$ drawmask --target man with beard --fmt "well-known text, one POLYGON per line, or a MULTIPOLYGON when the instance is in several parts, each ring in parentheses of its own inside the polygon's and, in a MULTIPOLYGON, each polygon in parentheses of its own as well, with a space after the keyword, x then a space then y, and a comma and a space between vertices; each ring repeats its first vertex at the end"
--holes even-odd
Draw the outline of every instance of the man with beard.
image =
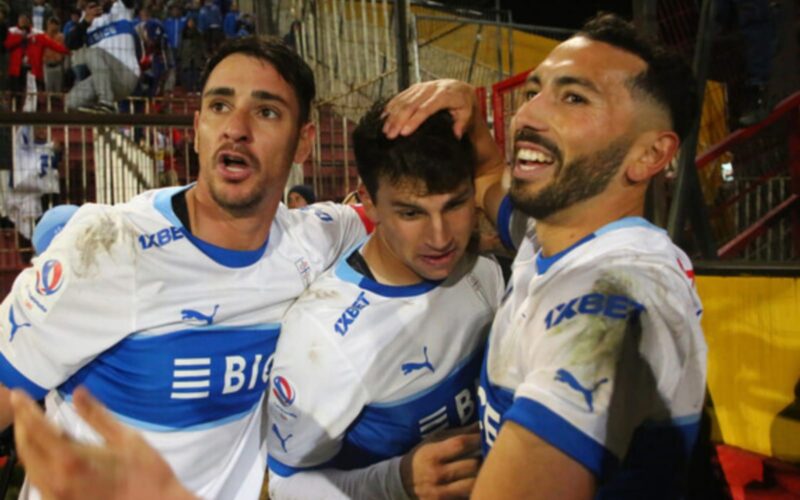
MULTIPOLYGON (((686 64, 639 37, 631 25, 610 14, 590 20, 578 34, 556 47, 529 76, 522 92, 525 99, 512 121, 514 151, 510 197, 503 198, 498 184, 488 189, 485 204, 497 217, 497 228, 504 242, 517 250, 510 286, 493 324, 479 390, 482 436, 486 458, 472 494, 478 498, 679 498, 684 494, 687 462, 696 439, 705 386, 706 348, 700 325, 701 308, 689 259, 665 234, 642 218, 647 183, 672 160, 697 108, 694 81, 686 64)), ((387 136, 410 133, 429 113, 446 107, 457 118, 456 131, 467 129, 476 143, 491 144, 487 128, 476 118, 474 92, 459 82, 445 81, 411 88, 388 105, 387 136)))
MULTIPOLYGON (((640 39, 631 25, 613 16, 603 16, 589 22, 578 34, 556 47, 527 80, 524 102, 512 122, 515 141, 511 198, 504 198, 498 181, 502 160, 479 114, 471 87, 456 81, 431 82, 411 88, 389 103, 384 131, 388 137, 410 134, 433 113, 447 108, 455 118, 455 134, 469 133, 478 153, 494 150, 496 168, 480 172, 476 181, 477 199, 494 215, 504 241, 518 248, 511 282, 492 327, 480 388, 482 434, 486 456, 472 495, 477 498, 676 498, 683 495, 686 464, 696 436, 705 387, 706 349, 699 323, 701 311, 689 260, 662 232, 641 218, 648 181, 671 161, 696 112, 695 85, 686 64, 640 39)), ((31 403, 15 393, 14 406, 25 426, 17 432, 22 452, 42 475, 57 457, 89 455, 122 464, 145 466, 146 477, 160 478, 165 489, 175 485, 138 438, 121 428, 80 392, 80 408, 112 443, 105 449, 71 447, 45 425, 31 403), (48 438, 59 447, 54 453, 43 451, 48 438)))

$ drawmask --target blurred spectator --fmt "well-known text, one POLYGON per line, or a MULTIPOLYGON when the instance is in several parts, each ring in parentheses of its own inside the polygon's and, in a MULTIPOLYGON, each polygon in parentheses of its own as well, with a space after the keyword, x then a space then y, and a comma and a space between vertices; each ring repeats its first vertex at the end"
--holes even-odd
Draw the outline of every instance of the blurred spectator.
POLYGON ((234 38, 238 31, 238 27, 239 13, 238 2, 234 1, 230 5, 230 9, 225 15, 223 23, 223 30, 226 38, 234 38))
POLYGON ((181 7, 177 1, 174 0, 168 7, 169 12, 168 16, 163 22, 168 44, 171 54, 171 58, 175 67, 180 67, 179 47, 180 47, 183 30, 186 24, 186 18, 182 16, 182 11, 181 7))
POLYGON ((26 84, 27 74, 30 67, 27 56, 28 35, 31 29, 29 16, 23 13, 18 15, 17 24, 9 28, 6 36, 4 40, 4 46, 8 53, 8 65, 7 69, 8 81, 8 87, 11 92, 18 93, 25 92, 26 88, 26 84))
POLYGON ((224 36, 222 29, 222 15, 218 6, 211 0, 205 0, 204 5, 200 8, 198 16, 198 30, 204 35, 206 46, 206 53, 209 54, 213 53, 223 40, 224 36))
POLYGON ((46 31, 46 23, 50 18, 54 16, 53 8, 44 0, 33 0, 33 5, 31 10, 31 14, 32 25, 35 30, 42 31, 46 31))
POLYGON ((297 50, 296 43, 296 38, 301 27, 300 21, 294 20, 291 24, 289 30, 283 37, 284 43, 296 51, 297 50))
POLYGON ((316 199, 312 186, 307 185, 294 185, 289 191, 287 198, 287 204, 289 208, 301 208, 309 205, 315 203, 316 199))
POLYGON ((81 10, 72 8, 74 9, 69 9, 69 19, 63 24, 62 32, 66 39, 71 31, 75 28, 80 21, 81 17, 81 10))
POLYGON ((194 18, 197 24, 200 7, 202 6, 202 0, 185 0, 183 7, 184 14, 187 19, 191 17, 194 18))
POLYGON ((59 193, 58 165, 60 145, 48 142, 46 128, 41 127, 19 126, 16 130, 13 167, 11 179, 11 190, 4 194, 4 209, 20 234, 27 238, 31 238, 35 220, 42 215, 42 195, 59 193))
POLYGON ((183 32, 181 44, 179 51, 180 57, 180 78, 184 89, 188 92, 195 92, 199 91, 199 80, 200 74, 205 63, 205 44, 203 35, 197 30, 195 18, 189 17, 183 32))
POLYGON ((74 85, 67 96, 67 108, 95 112, 115 112, 115 101, 129 97, 135 89, 140 75, 139 63, 136 52, 136 43, 133 19, 133 10, 134 0, 102 0, 101 4, 89 3, 84 11, 84 16, 73 33, 76 44, 83 40, 86 46, 73 55, 72 62, 73 66, 84 65, 89 69, 89 76, 74 85))
MULTIPOLYGON (((45 47, 43 55, 44 69, 44 83, 46 92, 63 92, 64 66, 66 55, 49 47, 45 47)), ((64 47, 65 42, 65 36, 61 33, 59 20, 55 17, 51 17, 48 21, 46 35, 64 47)))
POLYGON ((246 13, 240 17, 238 24, 238 30, 235 36, 236 38, 240 38, 244 37, 249 36, 255 33, 255 28, 253 20, 250 14, 246 13))
POLYGON ((47 249, 52 241, 68 222, 78 209, 79 207, 75 205, 66 204, 52 207, 44 213, 36 225, 31 238, 35 254, 40 255, 47 249))
POLYGON ((140 21, 136 28, 142 47, 142 57, 140 61, 142 72, 142 81, 144 88, 144 95, 151 97, 161 94, 162 87, 169 65, 168 47, 165 32, 161 21, 152 17, 149 8, 141 8, 140 13, 140 21))
POLYGON ((63 45, 52 39, 46 34, 31 28, 28 16, 20 13, 17 26, 10 29, 5 41, 5 47, 10 50, 9 65, 8 69, 12 91, 21 93, 26 91, 27 81, 27 75, 29 71, 35 78, 39 89, 44 89, 44 69, 43 58, 45 47, 61 54, 68 54, 69 50, 63 45))

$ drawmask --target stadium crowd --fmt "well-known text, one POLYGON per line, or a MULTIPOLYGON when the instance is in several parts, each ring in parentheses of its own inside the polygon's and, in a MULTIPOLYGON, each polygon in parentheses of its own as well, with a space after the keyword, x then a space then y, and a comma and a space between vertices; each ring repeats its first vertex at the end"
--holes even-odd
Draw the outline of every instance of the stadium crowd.
MULTIPOLYGON (((204 63, 222 40, 246 36, 255 32, 254 21, 250 13, 240 13, 236 0, 78 0, 52 5, 45 0, 0 0, 0 90, 20 94, 38 92, 67 92, 66 108, 97 112, 112 112, 119 108, 119 101, 130 96, 154 97, 168 93, 178 87, 188 92, 197 92, 200 74, 204 63)), ((18 99, 18 110, 22 105, 22 100, 18 99)))

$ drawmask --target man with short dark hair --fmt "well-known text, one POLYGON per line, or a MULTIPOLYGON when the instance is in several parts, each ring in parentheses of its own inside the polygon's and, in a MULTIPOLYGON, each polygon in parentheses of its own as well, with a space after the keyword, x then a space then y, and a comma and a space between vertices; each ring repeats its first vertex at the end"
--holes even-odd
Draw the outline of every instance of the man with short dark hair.
MULTIPOLYGON (((473 495, 478 498, 679 498, 684 494, 688 460, 697 435, 705 388, 706 348, 700 325, 701 307, 688 257, 670 242, 666 234, 642 218, 647 183, 672 160, 697 110, 695 83, 686 64, 642 39, 629 23, 608 14, 591 20, 579 33, 556 47, 528 77, 522 91, 525 100, 513 118, 514 153, 510 197, 503 198, 499 184, 488 188, 485 203, 497 217, 498 231, 508 246, 518 249, 509 290, 494 321, 480 387, 482 435, 486 456, 473 495)), ((411 132, 429 113, 447 107, 456 117, 459 130, 467 129, 477 143, 493 146, 485 124, 475 117, 476 102, 470 88, 454 82, 438 82, 411 89, 388 105, 387 134, 411 132)))
MULTIPOLYGON (((256 498, 262 484, 266 465, 266 448, 261 436, 262 407, 272 356, 285 311, 310 282, 332 264, 339 254, 367 235, 360 215, 354 208, 322 203, 307 211, 290 211, 280 203, 291 163, 304 161, 312 146, 315 126, 307 120, 315 89, 312 71, 301 58, 280 42, 248 38, 224 45, 205 69, 201 108, 195 115, 195 149, 201 167, 196 185, 148 191, 126 203, 110 206, 86 204, 77 212, 30 269, 23 271, 0 308, 0 381, 6 387, 24 389, 36 398, 46 397, 47 415, 75 439, 97 443, 98 435, 86 427, 72 403, 77 386, 85 386, 128 426, 139 431, 162 454, 184 486, 203 498, 256 498)), ((7 426, 11 419, 7 388, 0 388, 0 425, 7 426)), ((50 473, 41 486, 45 495, 60 495, 58 475, 50 473)))
POLYGON ((274 359, 269 407, 268 440, 271 498, 378 498, 422 494, 468 496, 478 469, 478 429, 464 426, 477 422, 476 387, 488 328, 499 303, 504 283, 497 263, 467 250, 475 224, 473 179, 476 159, 468 137, 455 138, 452 119, 446 111, 432 115, 414 134, 389 140, 383 135, 383 102, 378 102, 365 114, 352 134, 365 210, 376 228, 368 240, 347 252, 331 270, 321 276, 288 311, 274 359), (421 445, 440 458, 426 462, 417 447, 425 438, 443 439, 443 430, 450 440, 445 444, 421 445), (450 477, 440 482, 427 481, 434 467, 445 468, 450 477))

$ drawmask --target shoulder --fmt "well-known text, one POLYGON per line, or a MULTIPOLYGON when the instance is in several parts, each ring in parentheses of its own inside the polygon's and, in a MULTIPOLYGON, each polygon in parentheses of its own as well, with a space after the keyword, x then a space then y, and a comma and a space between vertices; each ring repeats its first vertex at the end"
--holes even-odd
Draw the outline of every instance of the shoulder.
POLYGON ((357 230, 365 235, 364 226, 358 213, 350 206, 329 202, 314 204, 302 209, 289 209, 283 204, 279 205, 275 218, 275 224, 281 232, 286 234, 295 242, 300 244, 313 253, 325 254, 345 236, 357 230))
POLYGON ((647 316, 667 314, 677 317, 683 315, 695 315, 700 306, 695 289, 691 262, 681 250, 675 246, 664 232, 655 228, 643 227, 631 227, 600 234, 594 239, 576 249, 547 271, 538 292, 546 309, 582 312, 600 310, 607 317, 624 317, 625 313, 633 309, 643 311, 647 316))

